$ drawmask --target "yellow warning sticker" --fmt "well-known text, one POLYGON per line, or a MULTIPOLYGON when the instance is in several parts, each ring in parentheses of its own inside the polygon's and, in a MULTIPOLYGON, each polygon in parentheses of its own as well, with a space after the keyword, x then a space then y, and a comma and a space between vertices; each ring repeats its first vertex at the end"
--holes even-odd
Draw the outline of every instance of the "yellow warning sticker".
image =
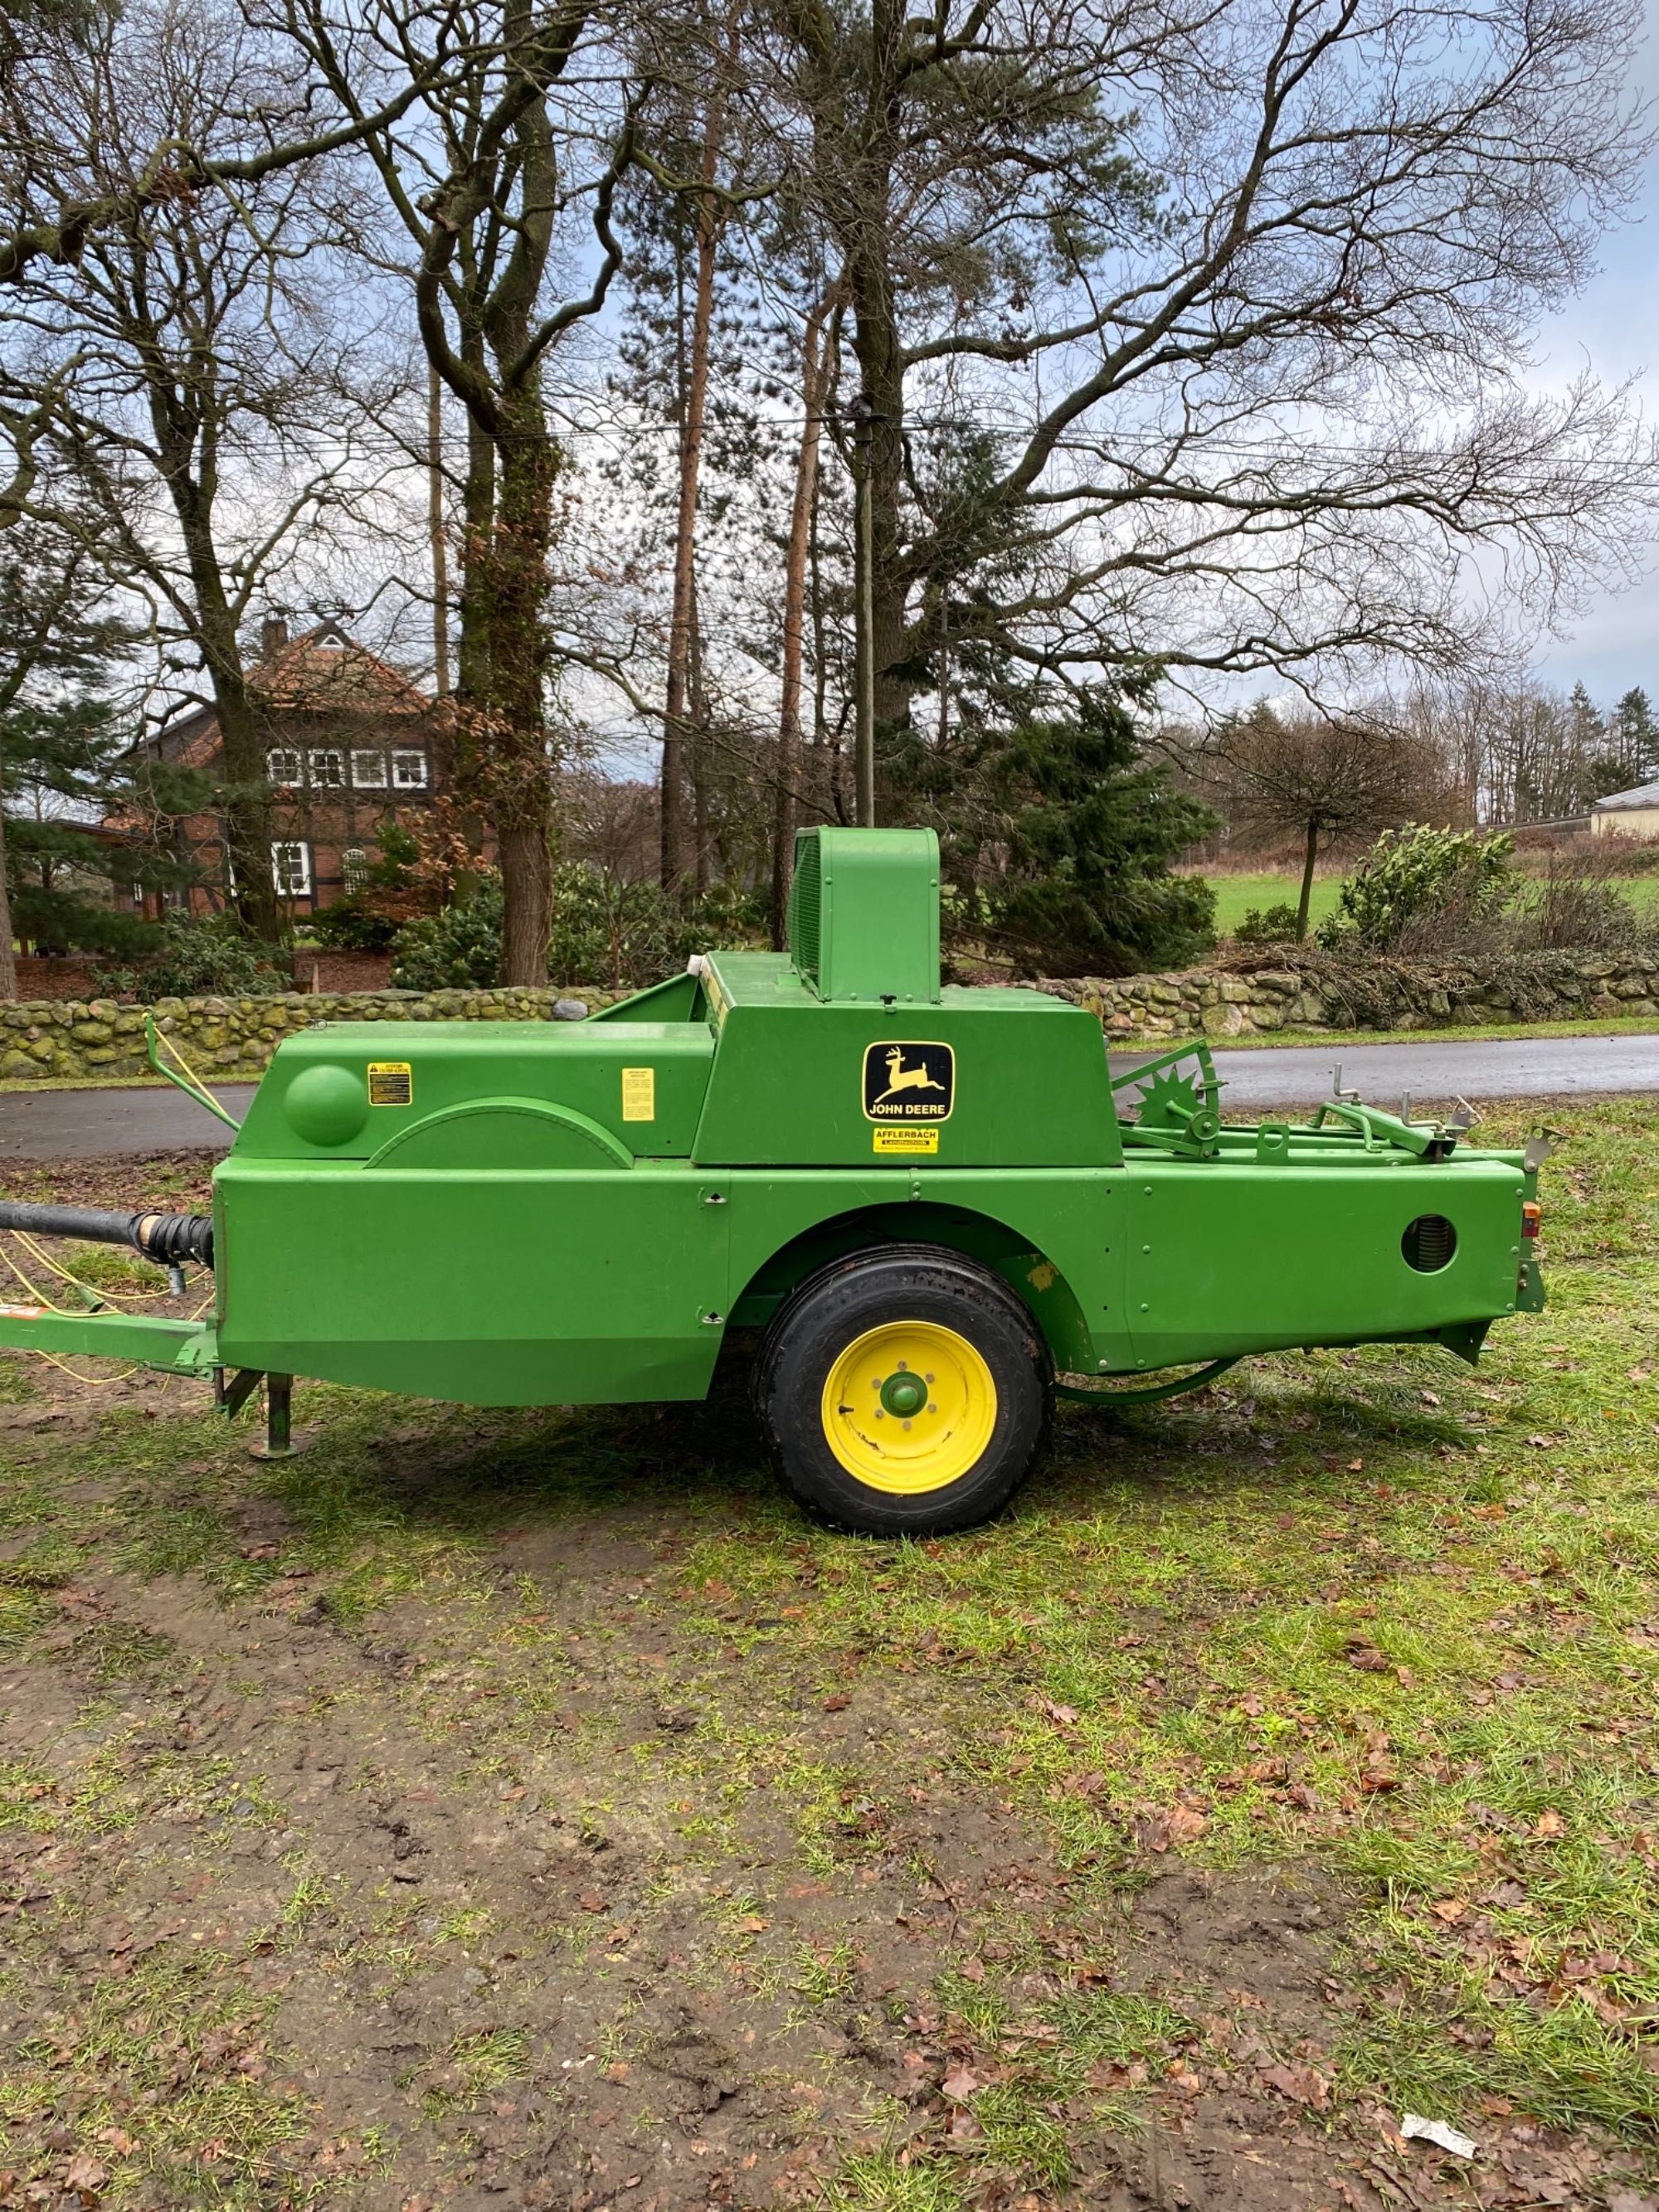
POLYGON ((369 1103, 372 1107, 407 1107, 412 1103, 412 1064, 404 1062, 368 1063, 367 1072, 369 1103))
POLYGON ((718 978, 711 968, 705 968, 702 973, 702 985, 707 1006, 717 1028, 723 1025, 728 1009, 728 1003, 718 978))
POLYGON ((877 1126, 872 1132, 874 1152, 878 1155, 936 1155, 939 1151, 939 1132, 937 1128, 902 1126, 877 1126))
POLYGON ((621 1072, 622 1094, 622 1118, 624 1122, 649 1121, 654 1120, 654 1067, 624 1067, 621 1072))

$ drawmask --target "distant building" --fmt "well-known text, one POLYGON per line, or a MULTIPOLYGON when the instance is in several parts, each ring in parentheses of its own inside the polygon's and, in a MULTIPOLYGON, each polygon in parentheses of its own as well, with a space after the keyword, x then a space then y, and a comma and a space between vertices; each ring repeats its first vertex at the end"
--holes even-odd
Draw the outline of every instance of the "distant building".
POLYGON ((1633 839, 1659 838, 1659 781, 1651 781, 1623 792, 1611 794, 1595 802, 1589 820, 1592 835, 1620 836, 1633 839))
MULTIPOLYGON (((361 886, 385 824, 418 830, 449 784, 454 766, 447 718, 429 695, 328 620, 292 639, 284 621, 272 617, 263 626, 261 658, 247 672, 248 690, 267 720, 265 769, 272 786, 270 863, 276 889, 297 915, 326 908, 361 886)), ((223 904, 228 827, 222 817, 203 813, 179 823, 179 851, 205 880, 172 902, 204 914, 223 904)), ((139 743, 135 754, 210 771, 222 763, 222 739, 212 709, 204 706, 186 713, 139 743)), ((162 895, 134 888, 132 897, 151 920, 160 918, 162 895)))

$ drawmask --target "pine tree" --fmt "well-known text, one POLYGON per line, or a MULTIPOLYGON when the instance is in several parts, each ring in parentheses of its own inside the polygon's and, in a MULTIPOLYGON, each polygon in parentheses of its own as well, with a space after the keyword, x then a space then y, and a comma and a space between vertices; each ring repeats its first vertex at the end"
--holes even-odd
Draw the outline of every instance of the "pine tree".
POLYGON ((1659 776, 1659 728, 1646 690, 1634 686, 1620 699, 1610 719, 1619 757, 1628 769, 1632 785, 1659 776))
POLYGON ((212 803, 205 780, 194 772, 135 761, 127 750, 135 732, 108 694, 133 639, 103 605, 101 587, 77 544, 27 524, 0 541, 0 949, 5 956, 0 996, 15 995, 10 950, 14 935, 45 951, 142 952, 155 937, 136 912, 116 903, 115 884, 161 887, 190 880, 191 871, 167 848, 173 818, 212 803), (92 834, 96 823, 111 813, 130 821, 131 834, 118 845, 92 834))

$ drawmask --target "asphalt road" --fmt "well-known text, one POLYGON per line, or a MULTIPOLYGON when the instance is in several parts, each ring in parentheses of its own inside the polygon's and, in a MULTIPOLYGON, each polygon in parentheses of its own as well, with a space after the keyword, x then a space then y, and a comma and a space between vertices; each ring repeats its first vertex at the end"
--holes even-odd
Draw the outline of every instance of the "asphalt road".
MULTIPOLYGON (((1659 1035, 1615 1036, 1229 1050, 1214 1054, 1224 1083, 1224 1109, 1309 1107, 1329 1095, 1334 1066, 1341 1065, 1344 1087, 1357 1088, 1372 1103, 1394 1107, 1403 1092, 1421 1103, 1519 1097, 1659 1092, 1659 1035)), ((173 1090, 100 1090, 0 1093, 0 1159, 50 1159, 117 1156, 146 1157, 177 1150, 225 1151, 231 1133, 211 1115, 173 1090)), ((217 1091, 228 1111, 244 1114, 253 1086, 234 1084, 217 1091)), ((1148 1054, 1113 1055, 1114 1072, 1128 1070, 1148 1054)))

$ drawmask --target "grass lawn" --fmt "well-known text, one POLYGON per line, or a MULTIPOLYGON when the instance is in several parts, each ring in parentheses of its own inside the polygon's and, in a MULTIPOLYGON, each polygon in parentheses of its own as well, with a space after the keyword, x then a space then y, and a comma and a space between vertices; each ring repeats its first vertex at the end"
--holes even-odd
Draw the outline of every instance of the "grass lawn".
MULTIPOLYGON (((1250 909, 1263 911, 1282 902, 1295 908, 1300 895, 1300 878, 1288 875, 1243 875, 1217 874, 1207 878, 1216 898, 1215 926, 1218 935, 1231 934, 1250 909)), ((1316 877, 1310 899, 1310 929, 1335 908, 1341 879, 1340 876, 1316 877)))
MULTIPOLYGON (((707 1407, 488 1413, 301 1384, 302 1457, 261 1465, 201 1398, 138 1375, 87 1390, 38 1362, 0 1366, 0 2203, 467 2212, 477 2207, 820 2206, 842 2212, 1556 2204, 1650 2212, 1659 2168, 1659 1175, 1649 1101, 1550 1106, 1570 1143, 1545 1173, 1548 1312, 1499 1328, 1478 1372, 1419 1346, 1256 1360, 1204 1395, 1131 1413, 1064 1407, 1051 1459, 1000 1524, 945 1542, 872 1544, 810 1528, 759 1467, 737 1381, 707 1407), (1406 2110, 1455 2124, 1480 2144, 1474 2167, 1396 2132, 1406 2110)), ((105 1292, 150 1296, 157 1279, 106 1255, 105 1292)), ((99 1185, 42 1169, 34 1190, 111 1202, 99 1185)))
MULTIPOLYGON (((1300 892, 1300 878, 1293 875, 1216 875, 1208 878, 1216 897, 1216 927, 1218 934, 1231 933, 1251 908, 1262 911, 1281 902, 1295 907, 1300 892)), ((1644 913, 1659 908, 1659 874, 1620 879, 1618 888, 1644 913)), ((1340 884, 1340 876, 1316 877, 1310 901, 1310 927, 1315 926, 1335 908, 1340 884)))

